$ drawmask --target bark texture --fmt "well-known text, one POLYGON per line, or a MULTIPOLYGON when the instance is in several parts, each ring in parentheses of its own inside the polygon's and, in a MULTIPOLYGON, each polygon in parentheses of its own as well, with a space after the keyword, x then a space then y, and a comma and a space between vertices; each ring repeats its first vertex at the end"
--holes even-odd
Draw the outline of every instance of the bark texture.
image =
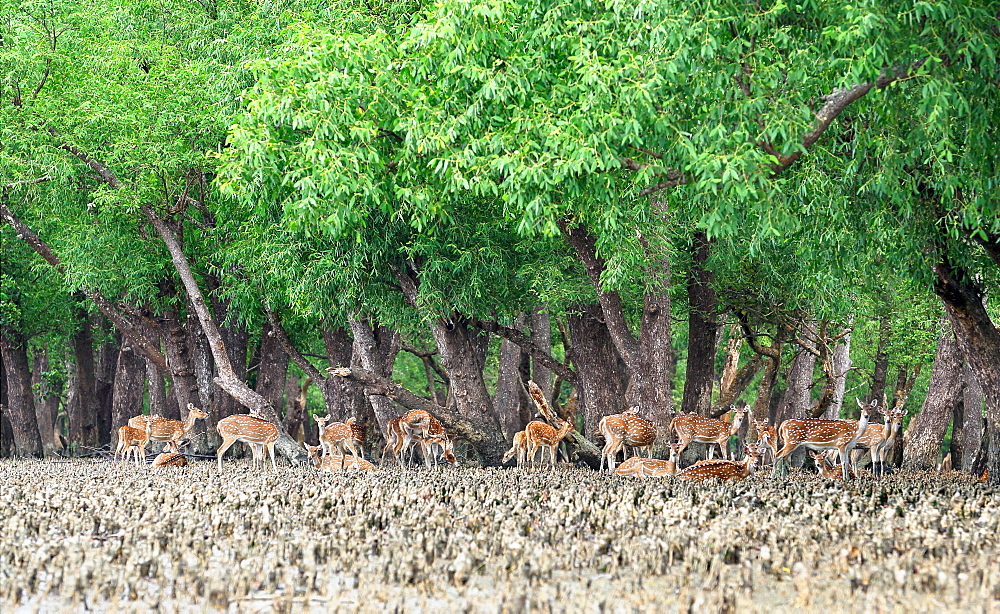
POLYGON ((939 464, 941 445, 949 422, 962 390, 963 380, 962 359, 958 343, 950 326, 943 322, 927 396, 919 412, 911 422, 905 438, 904 455, 904 467, 919 470, 935 470, 939 464))
MULTIPOLYGON (((549 314, 543 310, 538 310, 532 315, 530 324, 531 330, 530 338, 533 343, 544 350, 546 354, 551 355, 552 344, 551 337, 551 324, 549 314)), ((537 360, 532 360, 531 369, 531 379, 538 386, 548 403, 553 403, 554 376, 552 369, 537 360)))
MULTIPOLYGON (((395 360, 400 348, 400 336, 397 330, 365 320, 351 320, 350 325, 353 337, 351 364, 360 366, 367 371, 385 379, 391 379, 395 360)), ((358 422, 366 422, 368 414, 373 413, 380 433, 384 433, 388 421, 397 416, 398 412, 392 400, 384 395, 369 395, 367 399, 368 408, 364 407, 364 403, 354 411, 358 422)))
POLYGON ((961 405, 961 412, 956 412, 953 429, 952 455, 953 465, 956 469, 968 472, 972 469, 979 451, 984 430, 983 401, 982 389, 967 362, 963 367, 963 376, 964 386, 961 405))
POLYGON ((935 291, 944 303, 947 316, 952 324, 961 350, 982 389, 987 414, 986 437, 986 456, 990 483, 1000 485, 1000 329, 994 324, 985 308, 983 292, 969 277, 968 273, 952 265, 945 259, 933 267, 936 276, 935 291))
POLYGON ((47 457, 55 454, 56 447, 55 430, 55 419, 60 399, 59 391, 55 389, 45 375, 49 368, 47 348, 35 353, 33 362, 32 375, 32 387, 35 394, 35 413, 44 453, 47 457))
POLYGON ((692 260, 687 282, 689 317, 687 364, 681 411, 685 413, 696 413, 707 416, 710 412, 713 383, 715 379, 715 364, 716 346, 720 324, 718 317, 718 299, 713 286, 714 276, 706 267, 710 252, 710 243, 704 231, 695 231, 691 251, 692 260))
POLYGON ((499 354, 498 377, 494 402, 494 406, 499 417, 505 437, 509 441, 513 438, 514 434, 522 430, 526 423, 522 418, 522 388, 525 384, 521 376, 521 364, 526 354, 518 345, 504 338, 500 345, 499 354))
POLYGON ((5 409, 11 428, 14 447, 13 452, 20 457, 42 457, 44 453, 42 442, 38 429, 29 359, 27 353, 27 342, 22 334, 11 327, 5 325, 0 328, 0 351, 3 357, 3 366, 7 383, 5 409))
POLYGON ((143 398, 146 370, 146 362, 142 355, 135 351, 127 340, 121 347, 117 363, 112 398, 112 444, 117 447, 117 430, 122 426, 126 425, 129 418, 141 414, 143 407, 143 398))
POLYGON ((599 305, 577 305, 568 312, 567 321, 571 343, 566 355, 573 364, 577 374, 578 410, 584 416, 584 434, 592 439, 598 434, 598 422, 605 416, 625 411, 625 394, 628 372, 602 320, 602 313, 599 305))
POLYGON ((77 311, 79 327, 72 340, 75 363, 75 402, 70 405, 69 422, 69 439, 71 443, 92 448, 97 447, 99 438, 97 432, 98 424, 97 415, 98 407, 96 393, 96 382, 92 332, 89 317, 81 310, 77 311))

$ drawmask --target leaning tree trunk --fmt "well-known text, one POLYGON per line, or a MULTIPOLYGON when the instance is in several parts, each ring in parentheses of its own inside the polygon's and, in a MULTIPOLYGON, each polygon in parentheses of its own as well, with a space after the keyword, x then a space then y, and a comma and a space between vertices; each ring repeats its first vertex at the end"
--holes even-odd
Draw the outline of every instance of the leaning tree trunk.
POLYGON ((181 279, 209 342, 218 372, 215 382, 228 394, 245 406, 256 412, 262 417, 278 426, 280 435, 275 448, 294 465, 310 462, 304 449, 286 433, 280 430, 280 422, 273 406, 267 400, 251 389, 238 377, 227 351, 222 335, 211 315, 173 229, 148 205, 142 205, 141 208, 158 232, 169 250, 173 264, 181 279))
POLYGON ((918 415, 911 421, 906 436, 904 450, 904 467, 919 470, 931 470, 937 467, 940 455, 941 445, 955 406, 962 391, 963 372, 960 349, 951 327, 943 318, 942 327, 927 396, 918 415))
POLYGON ((627 377, 627 370, 612 341, 609 333, 602 321, 602 313, 599 305, 577 305, 567 313, 567 323, 570 334, 570 346, 567 350, 567 359, 573 363, 577 377, 578 407, 584 418, 584 434, 593 440, 598 434, 598 423, 605 416, 626 410, 624 396, 627 377))
POLYGON ((879 319, 879 340, 874 360, 874 366, 869 395, 871 401, 877 399, 881 404, 886 395, 886 391, 889 362, 888 347, 891 335, 891 328, 889 316, 884 314, 879 319))
POLYGON ((688 292, 689 322, 687 364, 681 411, 685 413, 696 413, 707 416, 710 412, 715 371, 716 346, 720 324, 718 317, 718 299, 713 285, 714 275, 706 267, 710 252, 710 243, 704 231, 696 231, 693 238, 692 259, 687 286, 688 292))
POLYGON ((0 350, 3 356, 3 366, 6 374, 7 386, 7 404, 16 455, 24 457, 42 457, 44 452, 38 428, 35 408, 30 365, 27 354, 27 342, 22 334, 11 327, 5 325, 0 328, 0 350))

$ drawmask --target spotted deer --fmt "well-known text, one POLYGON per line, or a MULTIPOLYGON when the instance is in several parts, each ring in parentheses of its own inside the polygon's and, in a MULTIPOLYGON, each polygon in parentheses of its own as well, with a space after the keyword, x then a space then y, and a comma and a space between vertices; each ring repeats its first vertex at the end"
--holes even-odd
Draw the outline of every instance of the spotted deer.
MULTIPOLYGON (((273 469, 276 470, 276 462, 274 446, 279 437, 279 431, 276 425, 266 420, 245 414, 235 414, 222 419, 217 423, 217 429, 223 440, 217 452, 218 469, 222 472, 222 458, 225 452, 237 441, 242 441, 250 445, 252 449, 256 446, 262 446, 270 453, 273 469)), ((266 464, 266 453, 260 453, 260 460, 262 464, 266 464)), ((257 465, 258 455, 254 449, 253 464, 257 465)))
POLYGON ((355 444, 354 432, 351 428, 356 418, 351 417, 345 422, 336 422, 327 426, 330 416, 316 419, 319 424, 321 420, 324 427, 320 436, 320 443, 324 450, 324 456, 331 455, 334 449, 338 450, 342 463, 346 456, 346 452, 350 451, 355 461, 354 465, 356 469, 360 468, 359 460, 360 455, 355 444))
POLYGON ((129 418, 128 425, 141 430, 147 422, 151 424, 151 440, 166 442, 167 447, 174 452, 178 452, 180 440, 193 428, 196 419, 206 418, 208 414, 190 403, 187 406, 188 414, 184 421, 164 419, 158 416, 150 416, 142 415, 129 418))
POLYGON ((525 429, 525 439, 527 446, 527 455, 533 465, 535 462, 535 456, 538 449, 542 448, 541 462, 544 462, 544 449, 549 449, 550 463, 554 468, 555 464, 556 447, 573 427, 569 422, 562 420, 559 431, 544 422, 536 421, 529 422, 525 429))
MULTIPOLYGON (((843 480, 843 474, 840 467, 836 466, 830 464, 826 457, 826 453, 822 452, 809 452, 809 455, 813 458, 819 475, 824 478, 839 480, 843 480)), ((850 467, 849 472, 852 477, 856 477, 856 473, 854 469, 850 467)))
POLYGON ((183 467, 187 465, 186 457, 183 454, 175 452, 163 452, 156 457, 151 465, 153 469, 164 467, 183 467))
POLYGON ((742 461, 726 460, 701 461, 677 473, 676 479, 686 481, 701 481, 709 479, 730 480, 741 480, 747 478, 755 469, 759 463, 762 454, 760 446, 747 446, 745 450, 745 456, 742 461))
POLYGON ((516 455, 517 459, 517 466, 522 467, 526 464, 527 450, 526 435, 525 431, 519 431, 514 435, 512 443, 512 448, 506 452, 502 459, 502 463, 506 463, 516 455))
POLYGON ((667 460, 649 458, 633 457, 626 460, 616 468, 615 473, 622 476, 631 475, 639 478, 674 476, 677 471, 677 453, 682 444, 676 443, 669 443, 670 454, 667 460))
POLYGON ((118 429, 118 442, 114 458, 116 461, 121 453, 122 462, 125 463, 130 452, 138 465, 145 461, 145 450, 151 438, 151 424, 147 421, 142 428, 134 428, 127 425, 123 426, 118 429))
POLYGON ((814 451, 822 451, 835 448, 839 453, 841 459, 843 479, 849 479, 850 461, 849 453, 863 434, 868 426, 871 411, 877 404, 877 400, 867 405, 858 400, 858 404, 861 409, 861 418, 856 420, 794 419, 784 421, 779 428, 779 436, 784 444, 775 457, 773 476, 777 473, 780 462, 800 446, 805 446, 814 451))
POLYGON ((769 452, 770 450, 772 461, 776 455, 779 447, 779 443, 777 429, 772 425, 768 424, 767 420, 761 421, 757 420, 753 420, 756 429, 758 434, 758 441, 765 446, 769 452))
POLYGON ((902 420, 906 417, 907 410, 901 408, 887 411, 885 407, 877 407, 878 412, 884 416, 885 424, 869 424, 857 442, 855 448, 867 448, 871 451, 872 471, 874 475, 885 475, 884 463, 885 450, 892 450, 901 427, 902 420))
POLYGON ((411 452, 410 459, 406 465, 412 464, 413 447, 419 446, 426 466, 430 466, 431 461, 434 456, 435 449, 440 448, 442 458, 451 465, 457 464, 453 449, 453 442, 445 431, 441 422, 425 410, 408 410, 400 419, 399 425, 404 436, 397 444, 395 453, 402 451, 404 455, 408 448, 411 452))
POLYGON ((645 449, 649 457, 652 458, 652 447, 656 438, 656 429, 653 423, 637 415, 638 407, 634 407, 622 413, 605 416, 599 423, 598 428, 605 440, 605 444, 602 450, 601 470, 603 470, 606 460, 609 473, 614 472, 615 459, 619 451, 626 445, 631 446, 640 450, 645 449))
POLYGON ((730 437, 738 432, 749 410, 749 406, 745 403, 739 408, 734 407, 735 416, 732 423, 695 414, 683 414, 674 418, 669 425, 669 429, 675 432, 682 446, 678 454, 678 459, 683 451, 690 443, 695 442, 708 444, 708 458, 712 460, 714 449, 711 444, 719 445, 720 454, 723 459, 728 459, 727 443, 730 437))
POLYGON ((359 471, 375 470, 375 465, 368 460, 350 455, 345 456, 337 455, 328 455, 320 456, 321 446, 315 446, 307 445, 306 449, 313 464, 318 470, 329 472, 334 472, 341 471, 344 466, 348 465, 352 465, 357 462, 359 471))

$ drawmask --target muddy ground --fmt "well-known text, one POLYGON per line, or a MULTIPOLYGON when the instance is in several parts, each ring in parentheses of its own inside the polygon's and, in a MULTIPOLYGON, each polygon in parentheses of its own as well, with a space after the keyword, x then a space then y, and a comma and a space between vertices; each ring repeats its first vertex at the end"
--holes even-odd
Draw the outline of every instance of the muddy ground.
POLYGON ((843 484, 797 473, 776 481, 765 472, 737 485, 683 484, 667 479, 642 482, 568 467, 533 473, 517 469, 380 469, 373 473, 336 475, 283 466, 276 472, 252 471, 246 461, 229 461, 222 476, 210 462, 152 473, 147 469, 101 462, 1 461, 0 474, 0 611, 230 611, 584 612, 829 610, 834 611, 1000 611, 1000 498, 997 491, 960 474, 904 474, 843 484))

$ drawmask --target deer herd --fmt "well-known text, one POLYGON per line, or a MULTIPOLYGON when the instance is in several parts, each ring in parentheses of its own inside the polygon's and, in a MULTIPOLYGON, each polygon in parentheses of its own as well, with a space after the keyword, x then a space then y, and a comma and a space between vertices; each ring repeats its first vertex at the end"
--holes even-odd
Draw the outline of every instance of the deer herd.
MULTIPOLYGON (((903 409, 889 410, 876 400, 866 404, 859 400, 860 419, 788 419, 777 428, 764 421, 752 420, 757 434, 756 444, 744 446, 743 459, 733 458, 729 451, 729 441, 743 426, 751 409, 745 404, 731 408, 731 421, 692 414, 680 414, 669 423, 668 432, 678 440, 667 444, 668 459, 652 458, 658 431, 654 423, 640 415, 637 407, 601 419, 597 428, 604 440, 600 469, 622 476, 649 477, 673 477, 678 480, 697 481, 709 479, 736 480, 748 477, 769 452, 776 475, 789 455, 800 447, 808 448, 820 475, 832 479, 847 479, 856 476, 851 451, 870 450, 874 475, 884 475, 887 451, 892 449, 906 413, 903 409), (682 455, 692 442, 706 445, 707 458, 680 469, 682 455), (876 411, 884 416, 884 424, 870 422, 876 411), (627 457, 618 464, 619 453, 627 457), (719 458, 713 456, 718 446, 719 458)), ((454 438, 428 411, 412 410, 387 422, 382 462, 392 459, 402 467, 411 467, 418 452, 427 468, 439 462, 455 465, 454 438)), ((149 441, 165 442, 165 451, 152 462, 152 468, 185 466, 187 460, 179 450, 181 439, 192 430, 195 420, 207 417, 206 413, 190 404, 184 421, 137 415, 119 429, 115 460, 132 458, 141 465, 149 441)), ((320 445, 305 447, 313 465, 323 471, 372 470, 376 466, 363 456, 367 429, 350 418, 345 422, 330 422, 330 416, 316 416, 320 445)), ((216 454, 220 472, 224 453, 238 440, 250 446, 253 464, 266 465, 267 455, 276 469, 275 446, 280 434, 276 424, 252 414, 235 414, 219 420, 216 428, 223 441, 216 454)), ((558 447, 574 427, 568 420, 558 420, 558 428, 536 418, 513 436, 512 446, 503 457, 504 464, 516 457, 517 465, 537 468, 546 462, 555 467, 558 447)))

